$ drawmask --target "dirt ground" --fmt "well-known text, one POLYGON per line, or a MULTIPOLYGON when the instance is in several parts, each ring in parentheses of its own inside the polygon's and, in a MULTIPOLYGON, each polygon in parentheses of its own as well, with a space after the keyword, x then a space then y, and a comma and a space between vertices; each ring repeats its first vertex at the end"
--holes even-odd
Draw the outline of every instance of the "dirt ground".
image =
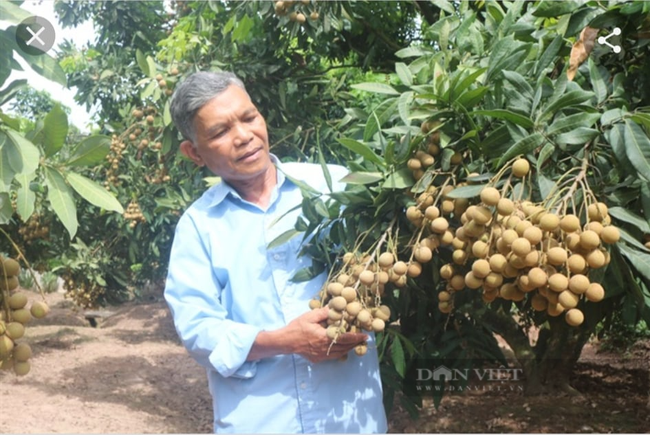
MULTIPOLYGON (((91 327, 83 311, 76 309, 58 293, 46 295, 52 310, 48 317, 29 324, 24 341, 30 343, 34 352, 31 373, 18 379, 13 373, 0 371, 0 433, 208 433, 212 430, 210 397, 207 389, 204 371, 187 354, 178 341, 165 305, 160 299, 142 303, 133 303, 107 309, 112 314, 91 327)), ((596 345, 587 346, 575 371, 573 387, 582 392, 581 396, 556 396, 524 397, 520 391, 498 393, 478 391, 446 395, 438 409, 426 401, 419 419, 413 422, 398 403, 389 417, 391 433, 503 433, 576 433, 583 432, 648 433, 650 429, 649 384, 650 342, 639 342, 629 353, 615 355, 599 352, 596 345)), ((35 300, 41 296, 28 293, 35 300)))

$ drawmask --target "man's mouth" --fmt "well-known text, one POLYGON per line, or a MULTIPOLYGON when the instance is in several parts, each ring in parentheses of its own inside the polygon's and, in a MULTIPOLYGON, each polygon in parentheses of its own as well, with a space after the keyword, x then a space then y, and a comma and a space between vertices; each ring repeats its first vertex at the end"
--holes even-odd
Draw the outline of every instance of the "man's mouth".
POLYGON ((245 161, 256 156, 261 149, 262 148, 256 148, 246 153, 237 160, 239 161, 245 161))

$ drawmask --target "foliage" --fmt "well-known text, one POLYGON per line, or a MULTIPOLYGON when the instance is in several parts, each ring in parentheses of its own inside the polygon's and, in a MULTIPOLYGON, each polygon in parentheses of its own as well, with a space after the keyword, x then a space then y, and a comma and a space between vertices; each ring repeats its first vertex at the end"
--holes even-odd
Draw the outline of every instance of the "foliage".
MULTIPOLYGON (((57 103, 52 98, 49 92, 45 91, 39 91, 32 88, 23 88, 18 91, 14 98, 16 100, 12 102, 9 109, 16 115, 23 118, 26 118, 34 122, 44 113, 49 113, 57 103)), ((71 112, 70 108, 62 104, 61 107, 68 117, 71 112)))
POLYGON ((35 286, 35 282, 33 272, 27 269, 22 269, 18 276, 19 284, 21 288, 30 290, 34 290, 35 286))
MULTIPOLYGON (((350 188, 333 196, 345 208, 341 216, 324 210, 338 210, 338 204, 324 205, 320 194, 306 192, 302 219, 295 229, 329 234, 329 244, 312 245, 311 253, 331 265, 330 251, 375 253, 377 241, 393 238, 387 249, 410 262, 424 232, 404 217, 406 209, 427 199, 427 191, 434 192, 431 202, 464 199, 465 207, 479 202, 477 197, 484 187, 491 184, 513 199, 527 199, 561 215, 573 213, 587 220, 586 206, 600 200, 609 206, 613 220, 621 229, 622 240, 610 249, 611 262, 607 269, 590 272, 590 280, 602 283, 606 290, 605 301, 580 303, 587 320, 577 329, 554 317, 531 311, 529 296, 518 302, 500 298, 491 301, 476 291, 455 291, 450 323, 469 318, 505 336, 528 375, 529 393, 543 386, 567 388, 568 376, 582 346, 603 316, 623 304, 638 319, 650 319, 650 278, 647 273, 650 251, 639 242, 648 230, 650 199, 648 188, 650 153, 644 98, 627 85, 643 80, 634 60, 645 51, 645 40, 623 39, 623 53, 614 56, 606 47, 595 47, 589 61, 580 65, 575 82, 567 79, 570 48, 564 38, 576 38, 585 25, 602 26, 614 22, 636 34, 643 34, 647 25, 639 13, 646 6, 641 2, 608 6, 592 3, 576 3, 569 9, 555 9, 550 2, 487 2, 475 10, 465 1, 423 32, 427 40, 396 52, 404 60, 396 64, 395 73, 383 80, 352 86, 385 97, 374 107, 349 113, 355 120, 339 143, 355 154, 347 163, 352 173, 345 178, 350 188), (524 155, 532 164, 532 173, 520 181, 509 172, 514 158, 524 155), (420 169, 407 168, 408 160, 432 154, 435 162, 420 169), (532 324, 543 329, 536 347, 529 344, 526 333, 532 324), (451 193, 443 187, 455 186, 451 193), (413 123, 424 121, 421 128, 413 123)), ((407 366, 431 355, 432 349, 418 346, 435 342, 435 338, 421 339, 440 325, 431 320, 439 307, 438 297, 449 285, 439 277, 441 266, 452 261, 450 248, 440 247, 431 264, 422 264, 422 273, 409 280, 408 288, 387 287, 384 297, 391 305, 407 340, 416 344, 416 358, 400 355, 394 366, 407 366)), ((458 221, 462 212, 452 207, 449 212, 458 221)), ((489 356, 490 347, 473 344, 472 350, 484 349, 489 356)))
POLYGON ((49 271, 42 274, 40 278, 41 286, 43 292, 48 293, 52 293, 57 291, 59 287, 59 275, 49 271))

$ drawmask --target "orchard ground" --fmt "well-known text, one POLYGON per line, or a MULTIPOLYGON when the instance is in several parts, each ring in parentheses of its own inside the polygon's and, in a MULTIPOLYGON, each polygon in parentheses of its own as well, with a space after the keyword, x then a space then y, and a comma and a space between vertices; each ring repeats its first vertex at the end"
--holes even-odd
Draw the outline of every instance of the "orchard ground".
MULTIPOLYGON (((82 310, 76 309, 59 292, 45 295, 52 309, 47 318, 28 324, 25 341, 33 347, 32 370, 26 377, 17 378, 11 373, 0 371, 0 427, 3 433, 206 433, 212 431, 211 402, 203 369, 194 362, 180 345, 164 302, 156 299, 146 303, 132 303, 107 309, 114 313, 94 327, 90 326, 82 310)), ((575 371, 572 385, 581 395, 524 397, 519 388, 510 388, 498 393, 477 389, 461 394, 446 395, 438 409, 426 402, 418 420, 412 421, 398 403, 389 417, 390 432, 405 433, 465 432, 470 433, 532 432, 537 433, 585 432, 646 433, 650 430, 650 341, 640 341, 627 353, 600 353, 598 343, 587 344, 575 371)), ((30 299, 40 299, 39 295, 29 292, 30 299)))

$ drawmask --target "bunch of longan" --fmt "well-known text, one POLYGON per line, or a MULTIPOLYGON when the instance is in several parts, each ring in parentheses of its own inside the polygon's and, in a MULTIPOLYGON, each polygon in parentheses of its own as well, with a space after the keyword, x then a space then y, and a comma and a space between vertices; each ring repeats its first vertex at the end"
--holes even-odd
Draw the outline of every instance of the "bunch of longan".
POLYGON ((110 185, 119 186, 121 183, 118 178, 117 174, 119 165, 123 158, 123 153, 126 147, 122 140, 114 134, 111 138, 110 150, 106 157, 110 164, 106 172, 106 180, 104 181, 104 185, 107 190, 110 190, 110 185))
POLYGON ((43 240, 48 236, 49 232, 49 226, 45 223, 41 222, 41 217, 37 214, 33 214, 24 225, 20 226, 18 232, 21 236, 23 240, 26 244, 30 244, 33 240, 43 240))
MULTIPOLYGON (((274 13, 278 16, 283 16, 288 15, 289 20, 303 24, 307 21, 307 17, 305 14, 310 12, 303 8, 311 5, 312 1, 310 0, 302 0, 298 1, 292 0, 282 0, 274 2, 274 13)), ((320 14, 314 9, 309 14, 309 19, 313 21, 318 20, 320 14)))
MULTIPOLYGON (((384 293, 385 283, 403 281, 402 285, 406 285, 406 265, 402 262, 396 262, 393 253, 385 252, 374 258, 370 255, 359 256, 353 253, 346 253, 343 257, 343 267, 338 273, 326 282, 317 299, 310 301, 310 308, 315 309, 325 306, 329 307, 327 326, 327 336, 335 342, 338 336, 347 332, 367 331, 382 332, 390 318, 390 308, 381 304, 381 297, 384 293)), ((360 356, 367 352, 367 344, 360 344, 355 349, 355 353, 360 356)))
POLYGON ((48 306, 44 302, 38 301, 32 302, 30 309, 27 308, 28 300, 26 294, 16 291, 18 287, 18 275, 20 271, 20 265, 15 259, 0 259, 1 265, 0 270, 0 302, 3 306, 0 310, 0 370, 13 370, 15 374, 20 376, 25 375, 30 371, 30 359, 33 352, 27 343, 17 343, 25 335, 25 325, 35 318, 39 319, 45 317, 49 310, 48 306))
POLYGON ((140 222, 146 222, 146 219, 142 212, 138 203, 136 200, 132 200, 128 205, 123 215, 126 220, 130 220, 129 225, 130 228, 134 228, 140 222))

